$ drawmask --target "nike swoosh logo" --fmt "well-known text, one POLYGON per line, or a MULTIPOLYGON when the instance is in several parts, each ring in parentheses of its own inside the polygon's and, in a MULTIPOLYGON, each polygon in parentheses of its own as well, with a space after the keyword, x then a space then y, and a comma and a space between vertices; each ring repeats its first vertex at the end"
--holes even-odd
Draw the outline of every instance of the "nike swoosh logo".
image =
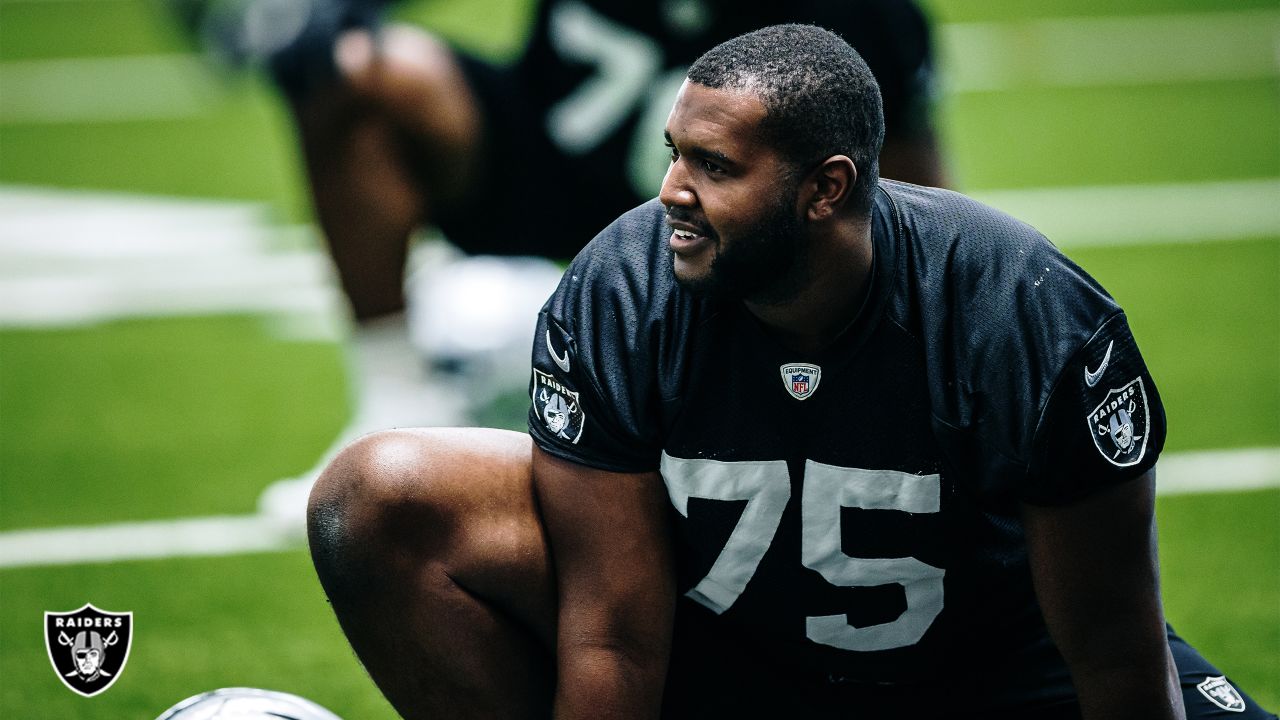
POLYGON ((1114 340, 1109 343, 1109 344, 1103 359, 1098 367, 1095 371, 1090 371, 1086 365, 1084 371, 1086 386, 1093 387, 1098 383, 1108 366, 1114 340))
POLYGON ((552 345, 550 333, 548 328, 545 335, 545 339, 548 352, 557 366, 564 372, 570 372, 570 362, 568 350, 566 349, 563 357, 557 356, 552 345))

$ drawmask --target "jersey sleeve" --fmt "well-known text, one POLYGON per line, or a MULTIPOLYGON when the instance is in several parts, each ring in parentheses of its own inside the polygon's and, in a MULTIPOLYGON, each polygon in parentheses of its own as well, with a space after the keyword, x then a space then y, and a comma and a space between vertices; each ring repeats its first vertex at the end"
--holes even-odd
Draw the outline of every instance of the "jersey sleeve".
POLYGON ((953 472, 969 490, 983 497, 1048 505, 1068 503, 1145 472, 1154 464, 1165 439, 1165 417, 1156 388, 1120 307, 1099 283, 1032 227, 953 192, 886 183, 904 208, 903 225, 912 241, 909 259, 918 294, 936 434, 953 472))
POLYGON ((1102 487, 1136 477, 1153 467, 1164 444, 1166 432, 1165 414, 1158 392, 1122 312, 1111 316, 1062 369, 1040 416, 1033 437, 1026 481, 1021 494, 1025 501, 1040 504, 1056 504, 1081 498, 1102 487))
POLYGON ((1005 308, 998 314, 975 312, 970 316, 984 318, 968 323, 958 357, 963 367, 956 373, 973 413, 969 426, 978 436, 977 481, 981 492, 999 494, 1040 505, 1064 505, 1141 474, 1153 465, 1164 443, 1165 423, 1160 399, 1121 309, 1096 281, 1038 234, 1018 240, 1020 253, 986 281, 974 307, 1005 308))
POLYGON ((991 250, 983 259, 992 274, 978 277, 966 294, 973 298, 961 338, 959 382, 974 413, 969 426, 976 432, 981 456, 977 464, 979 489, 1042 505, 1066 504, 1138 475, 1153 465, 1163 445, 1165 425, 1159 396, 1120 307, 1097 282, 1038 233, 1009 233, 1008 248, 991 250))
POLYGON ((532 356, 531 403, 527 426, 533 439, 546 452, 572 462, 615 472, 643 472, 657 469, 661 448, 656 359, 652 346, 657 328, 649 312, 655 300, 642 250, 652 243, 652 222, 645 222, 651 203, 623 216, 589 244, 569 266, 558 288, 539 314, 532 356), (629 252, 638 244, 640 253, 629 252))

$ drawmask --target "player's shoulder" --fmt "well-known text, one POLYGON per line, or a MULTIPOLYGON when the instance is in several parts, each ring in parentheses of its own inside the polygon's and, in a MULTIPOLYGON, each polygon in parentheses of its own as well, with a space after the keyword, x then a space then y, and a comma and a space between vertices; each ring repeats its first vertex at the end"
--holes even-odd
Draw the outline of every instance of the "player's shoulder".
POLYGON ((1052 248, 1051 243, 1032 226, 997 209, 958 192, 940 188, 921 186, 893 180, 880 180, 881 189, 890 198, 904 228, 921 251, 953 257, 957 260, 975 262, 1010 253, 1021 255, 1020 251, 1029 246, 1052 248))
POLYGON ((553 299, 561 303, 578 302, 617 301, 646 302, 654 300, 670 291, 669 273, 660 273, 665 215, 664 207, 655 199, 644 203, 624 213, 599 232, 572 260, 553 299))
POLYGON ((991 319, 995 328, 1022 317, 1033 324, 1053 316, 1094 326, 1119 309, 1102 286, 1031 225, 958 192, 883 180, 881 186, 893 206, 913 282, 928 313, 931 306, 949 305, 957 298, 969 299, 964 308, 946 308, 948 313, 958 310, 981 323, 983 317, 991 319))
POLYGON ((1064 398, 1052 416, 1075 428, 1100 401, 1084 370, 1113 364, 1113 374, 1142 375, 1148 389, 1152 386, 1120 308, 1105 290, 1034 228, 1002 212, 958 193, 885 181, 881 186, 895 213, 903 260, 895 303, 896 320, 920 337, 930 369, 935 416, 948 426, 967 431, 943 438, 952 456, 963 459, 974 480, 989 490, 1012 489, 1021 496, 1045 500, 1080 495, 1084 486, 1059 483, 1042 470, 1046 456, 1065 467, 1057 448, 1066 447, 1079 458, 1079 444, 1033 446, 1052 395, 1082 387, 1071 402, 1064 398), (1031 466, 1036 483, 1026 481, 1031 466))
POLYGON ((670 230, 665 221, 665 208, 656 200, 651 200, 623 214, 596 235, 571 262, 560 283, 543 310, 549 320, 563 328, 586 353, 602 350, 648 353, 647 344, 685 328, 692 322, 698 302, 676 284, 667 247, 667 236, 670 230))
POLYGON ((570 266, 597 272, 622 268, 627 270, 647 271, 650 263, 656 260, 662 236, 668 229, 665 223, 665 208, 656 198, 645 202, 623 213, 596 234, 583 248, 573 260, 570 266))

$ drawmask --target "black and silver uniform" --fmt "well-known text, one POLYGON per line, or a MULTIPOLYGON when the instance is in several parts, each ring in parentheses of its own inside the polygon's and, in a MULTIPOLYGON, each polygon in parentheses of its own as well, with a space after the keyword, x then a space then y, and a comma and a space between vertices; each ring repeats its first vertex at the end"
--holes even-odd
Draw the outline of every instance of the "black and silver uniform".
POLYGON ((674 282, 663 207, 654 200, 620 217, 579 253, 540 315, 533 357, 531 434, 543 450, 576 463, 622 473, 660 470, 672 501, 682 613, 722 651, 689 666, 731 662, 797 678, 861 689, 859 697, 936 699, 1005 708, 1073 701, 1069 675, 1048 637, 1033 591, 1019 513, 1020 502, 1061 505, 1138 476, 1153 466, 1165 440, 1165 418, 1158 393, 1118 305, 1096 282, 1031 227, 955 193, 883 180, 872 211, 873 271, 861 311, 851 326, 821 352, 799 353, 776 341, 738 301, 719 304, 690 294, 674 282))

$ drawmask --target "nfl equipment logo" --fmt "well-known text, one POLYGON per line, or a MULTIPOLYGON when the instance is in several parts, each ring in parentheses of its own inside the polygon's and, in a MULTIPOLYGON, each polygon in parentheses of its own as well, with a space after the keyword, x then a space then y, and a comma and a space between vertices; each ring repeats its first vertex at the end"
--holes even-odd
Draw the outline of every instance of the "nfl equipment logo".
POLYGON ((783 365, 780 369, 782 379, 784 386, 792 397, 798 400, 804 400, 811 396, 817 389, 821 375, 821 370, 819 366, 808 364, 798 363, 783 365))
POLYGON ((1202 682, 1197 685, 1197 689, 1211 702, 1219 708, 1232 712, 1243 712, 1246 708, 1243 698, 1235 688, 1222 676, 1208 677, 1202 682))
POLYGON ((132 612, 116 613, 100 610, 89 603, 77 610, 69 612, 44 612, 46 649, 55 672, 59 678, 70 690, 86 697, 94 696, 106 690, 117 680, 127 661, 131 645, 132 627, 132 612))
POLYGON ((1149 409, 1142 378, 1138 377, 1121 387, 1110 389, 1102 402, 1086 418, 1095 446, 1107 461, 1119 467, 1135 465, 1143 458, 1147 444, 1147 433, 1149 426, 1149 409))

